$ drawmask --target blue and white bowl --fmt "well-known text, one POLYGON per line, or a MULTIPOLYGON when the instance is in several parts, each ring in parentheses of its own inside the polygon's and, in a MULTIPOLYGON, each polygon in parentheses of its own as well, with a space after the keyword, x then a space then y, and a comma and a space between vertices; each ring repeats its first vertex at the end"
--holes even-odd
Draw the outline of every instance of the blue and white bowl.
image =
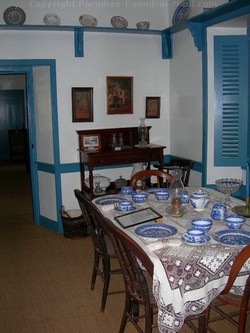
POLYGON ((246 219, 242 216, 236 215, 237 214, 233 214, 231 215, 227 215, 224 219, 229 229, 240 229, 244 224, 246 219))
POLYGON ((136 203, 140 203, 138 204, 146 202, 147 198, 148 198, 148 194, 145 192, 132 192, 132 200, 136 203))
POLYGON ((133 206, 132 207, 133 202, 130 200, 123 200, 125 201, 120 201, 119 204, 118 209, 121 211, 126 212, 132 210, 133 206))
POLYGON ((191 223, 193 228, 204 231, 204 232, 208 232, 211 228, 213 223, 212 219, 208 218, 196 218, 191 221, 191 223))
POLYGON ((132 187, 130 186, 122 186, 121 189, 121 194, 124 195, 131 195, 133 191, 132 187))
POLYGON ((156 191, 154 194, 156 199, 159 200, 163 200, 161 201, 165 200, 169 200, 168 199, 170 195, 168 190, 159 190, 161 191, 156 191))
POLYGON ((184 241, 186 241, 192 243, 202 243, 204 240, 205 236, 205 232, 201 230, 193 228, 189 228, 185 234, 183 236, 184 241))

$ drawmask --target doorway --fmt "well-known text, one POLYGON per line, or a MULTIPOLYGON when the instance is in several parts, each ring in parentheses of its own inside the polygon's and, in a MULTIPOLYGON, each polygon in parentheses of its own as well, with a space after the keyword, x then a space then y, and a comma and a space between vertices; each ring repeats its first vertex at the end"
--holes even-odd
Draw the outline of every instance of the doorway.
POLYGON ((58 232, 62 231, 60 212, 61 202, 61 187, 60 174, 58 130, 56 86, 56 68, 54 60, 0 60, 0 74, 9 75, 24 75, 26 79, 26 101, 27 117, 29 125, 27 127, 29 140, 28 145, 29 149, 30 171, 32 194, 33 212, 35 224, 39 224, 58 232))

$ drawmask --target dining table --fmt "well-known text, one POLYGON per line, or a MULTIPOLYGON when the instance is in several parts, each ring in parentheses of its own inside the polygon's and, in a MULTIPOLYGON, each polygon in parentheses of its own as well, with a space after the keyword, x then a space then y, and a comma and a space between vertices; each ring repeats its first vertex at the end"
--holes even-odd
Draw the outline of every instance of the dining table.
MULTIPOLYGON (((163 200, 157 200, 155 196, 155 188, 145 190, 148 194, 148 198, 144 203, 138 204, 133 203, 133 212, 140 211, 149 207, 162 216, 162 218, 124 228, 118 221, 120 217, 131 213, 121 212, 116 203, 120 200, 131 200, 131 195, 108 195, 96 198, 92 200, 105 217, 109 218, 114 224, 121 228, 140 245, 154 263, 153 286, 153 293, 158 305, 158 328, 161 333, 174 333, 180 330, 188 316, 202 313, 213 299, 223 290, 227 281, 235 258, 243 247, 250 243, 250 218, 248 217, 240 230, 230 230, 224 220, 212 220, 212 227, 206 234, 204 242, 200 243, 192 243, 184 241, 183 236, 191 226, 191 221, 196 218, 210 218, 214 203, 225 203, 225 195, 215 189, 200 187, 199 190, 207 192, 210 200, 204 210, 196 211, 190 202, 181 206, 181 216, 176 218, 172 212, 171 199, 163 200), (161 226, 165 226, 167 233, 152 235, 147 230, 154 225, 160 230, 161 226)), ((250 259, 244 265, 236 280, 231 292, 238 294, 242 294, 245 283, 250 271, 250 259)), ((242 200, 232 197, 232 207, 246 205, 242 200)), ((189 196, 196 191, 198 187, 187 187, 186 190, 189 196)), ((227 215, 234 214, 230 207, 227 207, 227 215)))

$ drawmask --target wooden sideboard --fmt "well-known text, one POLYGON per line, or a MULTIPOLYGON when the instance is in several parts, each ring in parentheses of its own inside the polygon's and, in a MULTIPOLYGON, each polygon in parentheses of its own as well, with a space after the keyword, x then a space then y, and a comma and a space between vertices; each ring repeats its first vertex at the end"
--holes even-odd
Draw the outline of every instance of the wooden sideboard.
MULTIPOLYGON (((95 167, 138 163, 145 162, 147 163, 147 168, 150 169, 150 163, 157 161, 163 164, 163 151, 165 146, 150 144, 146 147, 140 148, 137 145, 139 140, 138 135, 138 127, 131 127, 129 128, 120 128, 102 129, 77 131, 79 143, 80 169, 81 175, 81 187, 82 191, 88 192, 92 198, 94 195, 93 172, 95 167), (89 170, 89 188, 85 183, 85 171, 89 170), (117 146, 113 147, 113 138, 114 134, 117 139, 117 146), (122 136, 123 145, 119 146, 119 137, 122 136)), ((150 137, 149 133, 151 127, 148 127, 147 141, 150 142, 150 137)))

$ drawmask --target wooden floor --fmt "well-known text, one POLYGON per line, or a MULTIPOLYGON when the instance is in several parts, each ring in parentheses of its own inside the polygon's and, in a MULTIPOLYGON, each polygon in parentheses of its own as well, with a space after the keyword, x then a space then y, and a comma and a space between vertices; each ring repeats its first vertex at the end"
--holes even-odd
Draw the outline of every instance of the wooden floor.
MULTIPOLYGON (((109 296, 105 312, 101 313, 100 308, 102 285, 101 281, 97 280, 95 291, 90 291, 90 282, 93 259, 92 243, 89 237, 81 239, 68 239, 33 223, 29 176, 26 172, 24 165, 17 163, 0 162, 0 261, 1 265, 0 274, 0 332, 5 333, 112 333, 118 332, 124 301, 124 294, 109 296)), ((121 277, 114 276, 111 282, 113 289, 123 289, 123 281, 121 277)), ((223 323, 216 331, 221 333, 225 332, 230 333, 235 331, 228 329, 223 323)), ((134 333, 135 329, 128 325, 125 333, 134 333)), ((179 333, 190 333, 189 328, 184 327, 179 333)), ((156 328, 154 332, 159 332, 156 328)))

